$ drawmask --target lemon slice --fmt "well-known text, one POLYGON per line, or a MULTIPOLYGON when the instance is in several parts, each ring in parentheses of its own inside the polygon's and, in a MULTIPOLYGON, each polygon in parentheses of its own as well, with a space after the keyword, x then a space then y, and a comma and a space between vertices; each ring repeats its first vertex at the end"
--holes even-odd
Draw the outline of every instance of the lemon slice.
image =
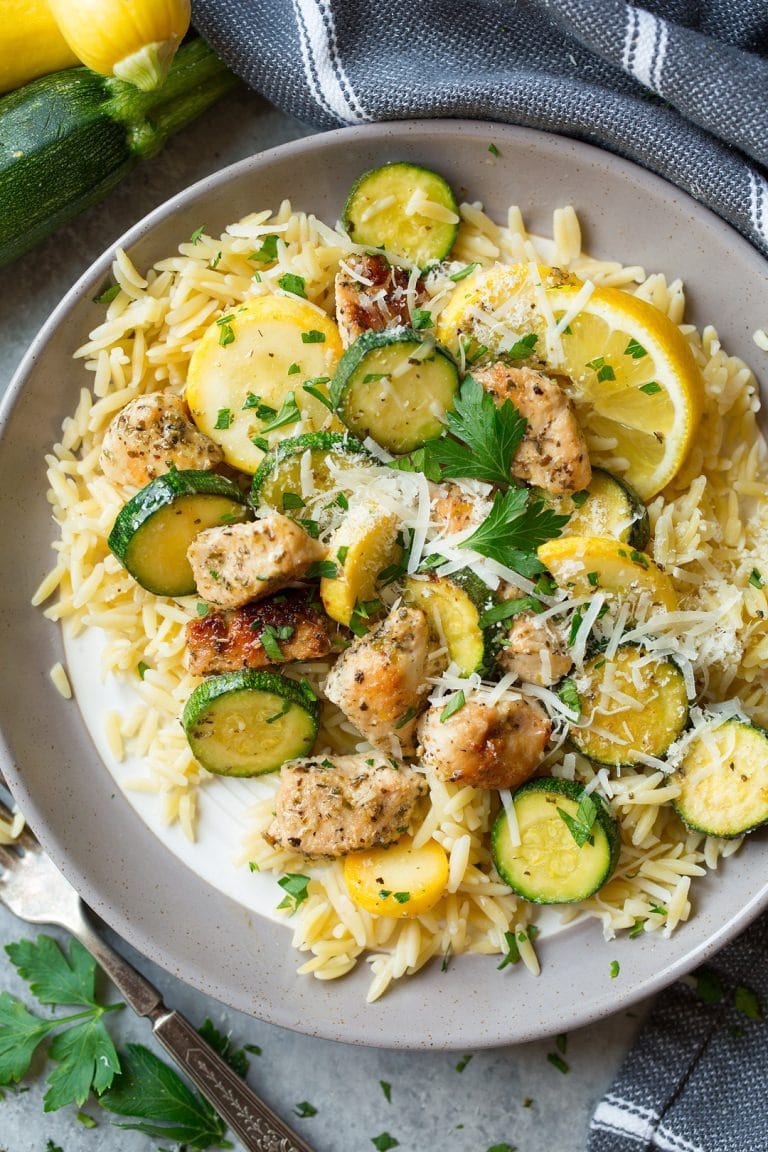
POLYGON ((616 540, 601 537, 571 536, 549 540, 538 548, 538 558, 552 574, 558 586, 571 592, 575 597, 588 596, 598 590, 611 595, 647 594, 652 604, 671 612, 677 609, 677 596, 669 576, 646 554, 616 540))
MULTIPOLYGON (((662 312, 646 302, 617 289, 596 287, 561 333, 562 359, 559 369, 572 381, 563 385, 574 402, 581 425, 586 431, 592 461, 622 475, 646 502, 667 485, 682 466, 698 426, 703 406, 703 384, 690 347, 676 325, 662 312)), ((556 319, 560 320, 577 304, 578 287, 567 285, 547 292, 556 319)))
POLYGON ((198 428, 221 447, 227 464, 248 473, 255 473, 265 453, 253 440, 264 435, 269 443, 328 425, 328 411, 322 402, 303 390, 303 382, 331 377, 343 350, 336 323, 312 302, 288 296, 268 295, 254 298, 212 323, 202 336, 190 359, 185 393, 191 416, 198 428), (264 434, 287 402, 297 417, 264 434))

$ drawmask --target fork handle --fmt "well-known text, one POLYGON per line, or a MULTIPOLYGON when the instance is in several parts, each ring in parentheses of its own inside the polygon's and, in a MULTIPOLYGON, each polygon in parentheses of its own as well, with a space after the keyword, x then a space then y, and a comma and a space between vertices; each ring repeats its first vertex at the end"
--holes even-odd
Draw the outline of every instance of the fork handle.
POLYGON ((179 1013, 162 1008, 150 1014, 154 1033, 158 1040, 200 1091, 213 1105, 232 1130, 252 1152, 312 1152, 311 1148, 261 1100, 253 1094, 244 1082, 202 1038, 189 1022, 179 1013))
POLYGON ((70 923, 68 927, 95 959, 129 1004, 138 1014, 151 1020, 154 1033, 160 1043, 239 1138, 249 1152, 314 1152, 311 1148, 260 1099, 182 1015, 165 1007, 160 992, 94 930, 87 916, 85 906, 81 904, 79 924, 70 923))

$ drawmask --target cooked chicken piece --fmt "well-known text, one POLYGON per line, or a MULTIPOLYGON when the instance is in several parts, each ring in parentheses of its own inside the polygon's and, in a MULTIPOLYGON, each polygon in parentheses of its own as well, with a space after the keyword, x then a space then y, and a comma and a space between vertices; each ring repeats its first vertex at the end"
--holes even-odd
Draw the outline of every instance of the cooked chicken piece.
MULTIPOLYGON (((408 270, 390 265, 384 256, 372 254, 351 255, 343 262, 362 279, 355 278, 343 266, 337 274, 335 282, 336 316, 343 345, 347 347, 363 332, 369 330, 378 331, 397 326, 413 326, 408 304, 407 291, 410 275, 408 270)), ((420 278, 416 285, 416 304, 420 307, 424 299, 424 283, 420 278)))
POLYGON ((196 428, 181 397, 169 391, 141 395, 128 403, 110 423, 103 440, 100 462, 102 470, 107 477, 117 483, 143 487, 156 477, 169 471, 172 466, 181 469, 211 470, 222 461, 223 455, 219 447, 196 428))
POLYGON ((199 595, 208 602, 220 608, 237 608, 253 600, 260 600, 305 575, 311 565, 325 556, 325 547, 310 536, 292 520, 276 512, 256 521, 209 528, 200 532, 191 543, 187 551, 199 595))
POLYGON ((425 712, 418 725, 420 752, 424 763, 434 768, 440 778, 447 781, 461 782, 479 788, 493 789, 516 788, 532 775, 540 762, 551 733, 551 723, 544 710, 538 704, 521 701, 501 701, 492 706, 471 697, 458 711, 445 720, 440 720, 445 706, 437 703, 425 712))
POLYGON ((259 669, 277 663, 317 659, 326 655, 333 650, 338 628, 324 613, 314 590, 309 588, 289 588, 268 598, 233 609, 209 612, 204 617, 191 619, 186 626, 186 662, 190 673, 203 676, 233 671, 244 668, 259 669), (275 659, 276 652, 270 644, 270 656, 261 642, 265 629, 269 629, 282 655, 279 659, 275 659))
POLYGON ((578 422, 571 402, 556 382, 532 368, 512 368, 500 362, 473 371, 473 375, 500 406, 506 398, 511 401, 528 422, 524 437, 514 459, 512 470, 515 477, 552 493, 559 494, 583 490, 591 481, 591 469, 586 441, 578 422))
POLYGON ((389 752, 394 745, 391 737, 396 737, 403 755, 410 756, 415 752, 414 735, 417 715, 422 709, 429 691, 427 680, 427 665, 429 654, 429 630, 425 614, 418 608, 398 607, 373 632, 356 640, 341 656, 327 678, 325 693, 372 744, 389 752))
POLYGON ((297 850, 308 856, 335 857, 395 842, 407 829, 418 801, 429 790, 425 778, 407 766, 360 754, 350 754, 321 759, 299 759, 287 762, 281 769, 281 782, 275 798, 275 818, 264 836, 270 843, 280 848, 297 850))
POLYGON ((472 495, 454 483, 443 483, 435 486, 431 505, 433 521, 440 525, 444 535, 451 535, 472 527, 477 527, 487 516, 491 505, 481 497, 472 495))
POLYGON ((520 680, 546 687, 550 686, 568 674, 573 662, 564 637, 550 620, 542 620, 534 613, 523 613, 515 618, 497 659, 500 666, 507 672, 514 672, 520 680))

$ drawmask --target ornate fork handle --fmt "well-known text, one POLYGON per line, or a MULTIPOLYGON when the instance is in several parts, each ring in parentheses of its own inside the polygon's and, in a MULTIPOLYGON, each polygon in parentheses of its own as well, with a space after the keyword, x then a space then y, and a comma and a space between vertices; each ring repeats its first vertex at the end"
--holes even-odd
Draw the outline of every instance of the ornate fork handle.
POLYGON ((67 925, 70 930, 91 953, 136 1013, 150 1018, 156 1038, 239 1138, 250 1152, 314 1152, 311 1148, 256 1095, 182 1015, 165 1007, 160 992, 117 953, 94 931, 86 917, 81 903, 80 923, 67 925))

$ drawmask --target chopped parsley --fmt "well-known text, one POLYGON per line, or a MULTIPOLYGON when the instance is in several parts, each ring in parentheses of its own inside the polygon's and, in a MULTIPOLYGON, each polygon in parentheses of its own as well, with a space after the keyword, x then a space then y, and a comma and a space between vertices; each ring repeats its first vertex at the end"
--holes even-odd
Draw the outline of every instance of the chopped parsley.
POLYGON ((107 304, 113 301, 119 293, 121 289, 119 284, 113 284, 108 287, 98 295, 93 298, 94 303, 107 304))
POLYGON ((633 548, 630 552, 630 559, 645 569, 648 569, 649 565, 649 561, 645 554, 633 548))
POLYGON ((508 966, 519 963, 520 955, 518 943, 514 931, 505 931, 504 938, 507 950, 497 968, 497 970, 502 970, 508 966))
POLYGON ((577 715, 581 714, 581 702, 578 690, 575 681, 570 677, 566 677, 561 682, 556 693, 569 710, 577 715))
POLYGON ((472 262, 462 268, 448 277, 453 282, 459 282, 468 277, 479 265, 477 262, 472 262))
POLYGON ((142 660, 138 662, 137 671, 138 675, 141 680, 144 680, 145 675, 151 666, 142 660))
POLYGON ((234 420, 234 416, 230 408, 222 408, 218 410, 216 421, 215 420, 214 429, 219 430, 226 430, 230 427, 234 420))
POLYGON ((298 374, 301 372, 301 368, 299 364, 294 362, 289 367, 287 370, 288 375, 298 374))
POLYGON ((307 1101, 303 1101, 295 1105, 294 1111, 296 1115, 302 1118, 314 1117, 317 1113, 317 1108, 307 1101))
POLYGON ((651 395, 658 393, 662 391, 661 386, 655 381, 650 381, 638 387, 640 391, 646 394, 651 395))
POLYGON ((415 308, 412 314, 412 326, 414 330, 422 330, 432 326, 433 322, 433 317, 431 311, 427 309, 415 308))
POLYGON ((488 150, 494 157, 498 157, 500 154, 498 147, 493 143, 488 145, 488 150))
POLYGON ((196 605, 196 613, 198 617, 203 617, 207 616, 210 610, 210 606, 206 603, 202 602, 198 602, 196 605))
POLYGON ((634 359, 639 359, 644 357, 648 354, 645 348, 635 339, 631 337, 624 351, 624 355, 630 356, 634 359))
POLYGON ((612 980, 618 977, 620 972, 620 963, 616 960, 612 960, 610 964, 610 976, 612 980))
POLYGON ((570 1070, 568 1063, 563 1058, 559 1053, 548 1053, 546 1057, 549 1063, 553 1065, 557 1070, 566 1075, 570 1070))
POLYGON ((596 588, 599 583, 599 572, 595 571, 587 573, 587 577, 588 581, 591 586, 596 588))
POLYGON ((204 233, 205 225, 203 224, 194 230, 189 239, 189 242, 194 245, 198 244, 204 233))
POLYGON ((305 281, 303 277, 292 273, 286 273, 278 279, 278 285, 286 292, 306 299, 305 281))
POLYGON ((285 656, 279 642, 281 638, 290 638, 279 635, 284 629, 277 629, 272 625, 266 625, 261 632, 259 639, 269 660, 275 662, 279 662, 284 661, 285 656))
POLYGON ((578 508, 582 507, 589 498, 590 494, 588 490, 581 490, 583 491, 576 492, 572 494, 571 499, 574 505, 578 508))
POLYGON ((278 236, 275 234, 268 234, 263 238, 262 247, 251 253, 249 259, 264 263, 271 262, 275 260, 277 256, 277 248, 278 236))
POLYGON ((463 690, 458 690, 451 698, 442 710, 440 714, 440 722, 444 723, 464 707, 466 702, 465 695, 463 690))
POLYGON ((225 347, 234 342, 235 338, 234 330, 230 322, 226 322, 216 321, 220 326, 219 338, 218 342, 220 346, 225 347))
POLYGON ((253 410, 257 418, 261 420, 267 420, 277 415, 277 410, 270 405, 263 402, 259 396, 249 391, 242 406, 242 410, 253 410))
POLYGON ((306 573, 307 578, 320 578, 335 579, 338 574, 338 567, 333 561, 325 560, 312 562, 306 573))
POLYGON ((397 891, 392 893, 393 899, 398 903, 402 905, 408 903, 411 898, 411 893, 408 891, 397 891))
POLYGON ((278 884, 287 894, 277 906, 280 909, 289 908, 293 914, 301 904, 308 899, 308 887, 311 879, 306 875, 289 873, 278 880, 278 884))
POLYGON ((301 337, 302 343, 309 344, 324 343, 326 339, 325 333, 321 331, 312 329, 301 333, 301 337))
POLYGON ((371 1138, 371 1142, 377 1150, 377 1152, 387 1152, 391 1149, 399 1146, 399 1141, 386 1131, 375 1137, 371 1138))
POLYGON ((587 363, 586 366, 592 368, 595 372, 599 382, 611 380, 615 380, 615 370, 608 364, 607 364, 604 357, 598 357, 587 363))
POLYGON ((598 814, 598 805, 595 799, 588 793, 582 792, 575 817, 558 806, 556 810, 567 827, 574 841, 581 848, 585 843, 594 844, 594 838, 591 833, 598 814))
POLYGON ((540 601, 532 596, 524 596, 503 602, 483 611, 480 615, 478 621, 479 627, 484 629, 515 616, 525 611, 541 612, 544 607, 540 601))
POLYGON ((746 1016, 749 1020, 761 1021, 763 1018, 763 1013, 759 998, 753 990, 745 986, 737 986, 734 991, 734 1003, 737 1010, 746 1016))
POLYGON ((210 266, 211 270, 215 270, 220 262, 223 253, 220 249, 216 255, 214 259, 210 262, 210 266))
POLYGON ((365 384, 377 382, 380 380, 388 378, 386 373, 367 373, 363 378, 362 383, 365 384))
POLYGON ((400 730, 416 717, 417 711, 415 708, 411 707, 404 712, 396 721, 394 726, 396 730, 400 730))
POLYGON ((336 555, 339 564, 343 566, 346 560, 349 550, 349 546, 342 546, 338 548, 336 555))
POLYGON ((748 581, 749 584, 757 588, 762 588, 764 584, 764 580, 761 574, 758 570, 753 568, 750 574, 748 581))
POLYGON ((302 417, 295 398, 295 394, 292 390, 287 392, 285 398, 277 415, 268 423, 262 426, 261 431, 262 434, 273 431, 279 428, 296 422, 302 417))
POLYGON ((305 502, 299 494, 291 491, 285 491, 282 496, 283 511, 293 511, 301 509, 305 506, 305 502))
POLYGON ((391 1102, 391 1085, 388 1081, 380 1080, 379 1083, 385 1098, 389 1104, 391 1102))
POLYGON ((473 1054, 465 1054, 458 1062, 455 1066, 455 1071, 458 1073, 462 1073, 473 1058, 473 1054))
POLYGON ((315 377, 304 382, 302 386, 303 391, 312 396, 332 412, 334 407, 327 394, 320 390, 318 385, 327 383, 330 377, 315 377))
POLYGON ((529 358, 534 351, 539 338, 536 333, 530 333, 515 342, 506 354, 511 359, 519 360, 529 358))

